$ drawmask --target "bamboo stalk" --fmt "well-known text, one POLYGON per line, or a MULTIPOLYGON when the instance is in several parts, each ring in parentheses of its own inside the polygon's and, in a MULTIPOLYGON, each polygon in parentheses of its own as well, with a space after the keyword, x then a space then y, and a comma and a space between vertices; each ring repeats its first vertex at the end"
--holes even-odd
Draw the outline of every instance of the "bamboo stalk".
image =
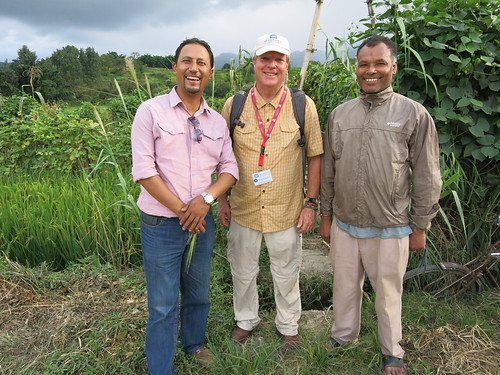
POLYGON ((299 89, 302 90, 304 83, 307 69, 310 59, 311 54, 314 52, 314 42, 318 24, 321 8, 322 3, 323 5, 323 0, 315 0, 317 4, 314 15, 308 42, 304 59, 300 74, 300 78, 299 89))

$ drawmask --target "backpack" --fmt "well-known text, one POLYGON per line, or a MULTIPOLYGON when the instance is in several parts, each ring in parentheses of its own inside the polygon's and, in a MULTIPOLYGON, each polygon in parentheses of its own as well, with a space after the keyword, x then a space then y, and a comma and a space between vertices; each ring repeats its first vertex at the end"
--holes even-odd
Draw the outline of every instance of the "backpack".
MULTIPOLYGON (((305 147, 305 141, 304 129, 305 123, 305 112, 306 100, 304 91, 293 88, 291 89, 292 97, 292 103, 294 115, 299 126, 300 134, 299 140, 297 141, 300 147, 305 147)), ((245 125, 239 118, 241 114, 249 92, 250 88, 235 93, 230 114, 230 136, 233 141, 233 134, 236 126, 244 127, 245 125)))

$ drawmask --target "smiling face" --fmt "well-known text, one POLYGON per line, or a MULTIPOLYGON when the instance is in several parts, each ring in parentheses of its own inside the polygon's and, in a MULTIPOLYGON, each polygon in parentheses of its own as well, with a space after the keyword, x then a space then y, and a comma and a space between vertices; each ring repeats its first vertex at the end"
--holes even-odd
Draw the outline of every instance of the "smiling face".
POLYGON ((256 84, 257 88, 278 90, 284 83, 288 69, 288 59, 286 55, 275 51, 270 51, 258 56, 253 59, 254 68, 256 79, 256 84))
POLYGON ((371 47, 365 45, 359 52, 357 58, 357 81, 362 90, 366 93, 377 93, 385 89, 391 85, 393 75, 397 73, 397 62, 393 57, 390 48, 383 42, 371 47))
POLYGON ((177 90, 180 96, 185 95, 202 95, 205 88, 212 75, 213 71, 210 65, 210 56, 206 48, 199 44, 191 43, 193 44, 186 44, 181 50, 177 61, 172 64, 173 70, 176 75, 177 81, 177 90))

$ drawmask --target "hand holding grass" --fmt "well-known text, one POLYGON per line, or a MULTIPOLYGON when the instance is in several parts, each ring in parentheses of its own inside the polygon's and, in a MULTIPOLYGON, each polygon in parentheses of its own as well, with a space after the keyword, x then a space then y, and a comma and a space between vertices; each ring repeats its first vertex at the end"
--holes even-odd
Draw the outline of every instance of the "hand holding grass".
POLYGON ((201 196, 197 196, 181 209, 182 215, 180 218, 180 223, 183 227, 183 230, 188 229, 190 233, 186 245, 189 249, 185 267, 185 271, 188 272, 196 244, 197 234, 207 232, 205 227, 206 223, 205 219, 204 219, 210 208, 205 202, 201 196))
POLYGON ((180 224, 183 230, 188 230, 192 233, 203 233, 206 231, 205 227, 206 223, 205 221, 205 217, 209 210, 210 206, 206 204, 204 200, 201 196, 197 196, 187 204, 181 209, 182 215, 180 218, 180 224))

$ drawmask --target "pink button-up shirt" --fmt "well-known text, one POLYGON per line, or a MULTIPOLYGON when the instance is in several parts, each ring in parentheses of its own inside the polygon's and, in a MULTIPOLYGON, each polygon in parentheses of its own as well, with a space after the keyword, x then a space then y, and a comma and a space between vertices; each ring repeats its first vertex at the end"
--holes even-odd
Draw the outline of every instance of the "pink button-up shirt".
MULTIPOLYGON (((195 114, 204 133, 202 141, 198 143, 191 137, 195 129, 188 120, 190 115, 174 88, 169 94, 158 96, 141 104, 136 113, 132 127, 131 139, 132 143, 132 175, 135 182, 159 175, 170 190, 186 204, 205 190, 212 184, 212 172, 217 171, 218 175, 222 173, 228 173, 238 179, 238 170, 226 122, 222 116, 207 105, 203 98, 199 109, 195 114)), ((154 198, 141 185, 141 192, 138 199, 138 206, 144 212, 151 215, 169 217, 176 217, 175 213, 160 203, 154 198)))

